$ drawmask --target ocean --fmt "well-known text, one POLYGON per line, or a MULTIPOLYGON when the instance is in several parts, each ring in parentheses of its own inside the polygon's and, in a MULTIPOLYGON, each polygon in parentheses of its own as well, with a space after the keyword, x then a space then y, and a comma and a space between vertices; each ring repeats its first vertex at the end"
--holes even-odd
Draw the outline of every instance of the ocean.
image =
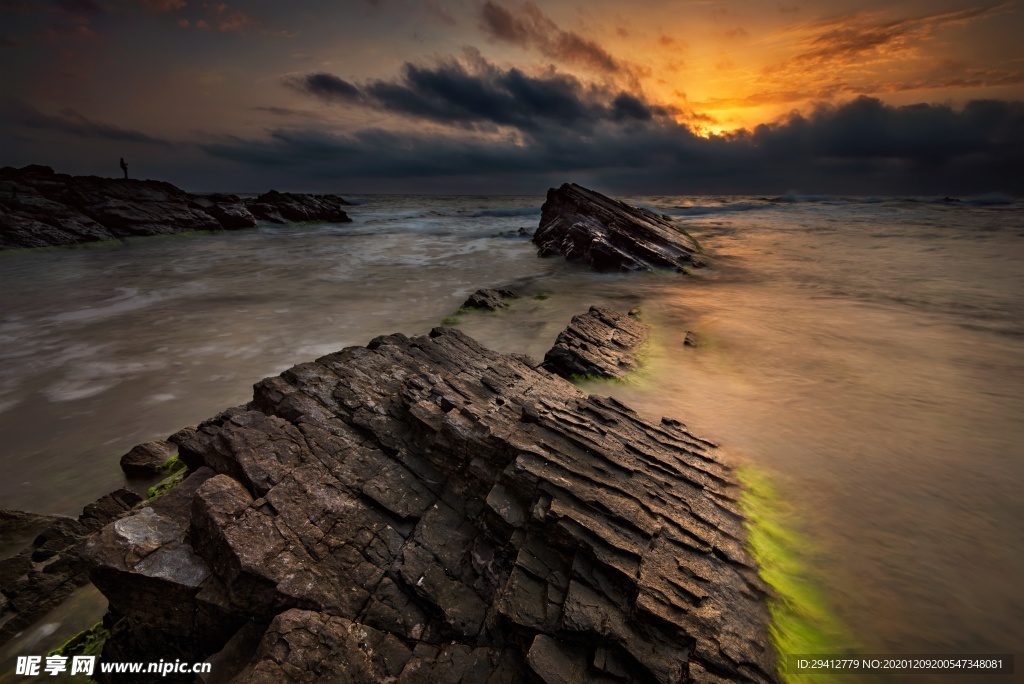
MULTIPOLYGON (((570 318, 595 304, 624 311, 637 307, 654 330, 643 369, 626 383, 590 383, 587 391, 613 395, 649 418, 674 417, 717 444, 728 462, 755 467, 771 476, 805 539, 812 577, 837 619, 868 652, 918 654, 1011 653, 1024 642, 1024 291, 1024 202, 996 195, 974 199, 809 197, 792 194, 777 198, 652 196, 622 198, 673 217, 712 254, 713 266, 690 274, 599 274, 560 259, 541 259, 518 228, 536 228, 543 197, 352 196, 351 224, 272 226, 234 233, 136 239, 121 246, 0 254, 0 433, 3 450, 0 507, 67 514, 124 483, 117 459, 138 442, 161 438, 249 399, 253 382, 298 363, 388 333, 423 334, 447 318, 490 348, 541 358, 570 318), (468 295, 481 287, 506 287, 523 295, 498 313, 455 313, 468 295), (682 345, 687 330, 699 336, 696 348, 682 345)), ((50 618, 52 639, 96 620, 97 598, 85 596, 85 617, 50 618)), ((900 681, 945 681, 945 675, 921 675, 900 681)))

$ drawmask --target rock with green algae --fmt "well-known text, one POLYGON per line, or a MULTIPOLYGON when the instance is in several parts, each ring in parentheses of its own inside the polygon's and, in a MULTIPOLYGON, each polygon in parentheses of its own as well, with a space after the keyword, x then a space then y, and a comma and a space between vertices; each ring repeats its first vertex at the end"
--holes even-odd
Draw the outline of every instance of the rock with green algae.
POLYGON ((388 336, 298 366, 256 385, 253 401, 171 437, 192 474, 170 492, 103 529, 90 543, 94 583, 109 598, 113 632, 104 649, 105 659, 132 661, 158 651, 165 657, 237 663, 233 681, 322 681, 325 671, 351 682, 435 682, 442 675, 466 682, 618 681, 629 682, 771 682, 776 663, 767 639, 767 590, 746 550, 738 487, 729 468, 716 459, 713 447, 670 419, 651 424, 615 400, 585 394, 526 357, 489 352, 458 330, 439 328, 422 337, 388 336))

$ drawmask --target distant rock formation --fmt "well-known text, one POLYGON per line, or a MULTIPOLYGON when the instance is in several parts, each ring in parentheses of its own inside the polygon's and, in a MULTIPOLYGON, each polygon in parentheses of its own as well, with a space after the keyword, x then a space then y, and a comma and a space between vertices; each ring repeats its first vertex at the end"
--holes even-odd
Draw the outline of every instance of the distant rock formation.
POLYGON ((318 221, 347 222, 352 221, 342 207, 351 205, 341 198, 333 195, 321 195, 282 193, 272 190, 262 195, 245 201, 246 208, 258 219, 279 223, 318 221))
POLYGON ((500 684, 568 682, 774 682, 774 656, 767 639, 767 590, 744 548, 745 530, 731 470, 716 459, 713 446, 670 419, 652 425, 613 399, 587 395, 527 357, 490 352, 456 329, 438 328, 426 336, 389 335, 300 365, 256 384, 253 401, 171 436, 191 474, 169 493, 111 522, 89 542, 93 582, 110 601, 104 660, 209 660, 218 666, 218 681, 275 682, 432 683, 442 681, 500 684))
POLYGON ((328 195, 299 195, 271 192, 249 201, 227 194, 193 195, 162 181, 107 178, 58 174, 48 167, 33 165, 18 169, 7 167, 0 168, 0 250, 64 245, 202 230, 230 230, 253 227, 259 218, 276 222, 299 221, 350 221, 349 217, 338 208, 347 203, 340 198, 328 195))
POLYGON ((605 308, 591 307, 587 313, 574 316, 569 326, 559 334, 552 348, 546 353, 543 366, 548 370, 569 379, 575 376, 592 376, 604 378, 621 378, 638 366, 636 351, 648 339, 649 327, 630 316, 605 308))
POLYGON ((550 189, 542 209, 540 224, 533 237, 541 256, 561 255, 570 260, 582 260, 600 271, 628 271, 683 268, 704 265, 699 246, 689 235, 664 218, 650 211, 631 206, 575 184, 566 183, 557 189, 550 189))

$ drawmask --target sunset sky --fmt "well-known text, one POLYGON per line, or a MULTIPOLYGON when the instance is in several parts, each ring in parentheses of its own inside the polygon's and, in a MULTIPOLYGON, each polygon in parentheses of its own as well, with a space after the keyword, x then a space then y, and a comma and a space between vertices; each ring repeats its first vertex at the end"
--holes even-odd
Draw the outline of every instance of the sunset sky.
POLYGON ((63 172, 117 176, 117 157, 126 157, 133 176, 166 179, 190 190, 261 191, 267 188, 348 192, 539 193, 567 179, 625 193, 787 192, 952 194, 1024 190, 1024 0, 982 4, 968 0, 670 0, 521 2, 517 0, 239 0, 225 3, 190 0, 0 0, 0 165, 48 164, 63 172))

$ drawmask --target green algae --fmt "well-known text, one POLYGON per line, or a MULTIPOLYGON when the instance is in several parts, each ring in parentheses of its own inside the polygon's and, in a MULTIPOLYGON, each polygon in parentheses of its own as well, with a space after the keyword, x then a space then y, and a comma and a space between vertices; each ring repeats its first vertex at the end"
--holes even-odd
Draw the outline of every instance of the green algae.
POLYGON ((51 656, 57 655, 66 657, 99 655, 106 639, 110 636, 110 632, 103 625, 101 621, 71 638, 60 647, 51 651, 46 655, 51 656))
POLYGON ((175 455, 158 467, 158 471, 165 473, 171 473, 165 479, 148 489, 147 494, 147 501, 150 501, 161 496, 184 480, 187 473, 186 464, 175 455))
MULTIPOLYGON (((744 490, 739 504, 746 517, 747 548, 759 568, 759 575, 774 592, 768 604, 770 614, 769 637, 778 655, 780 679, 784 682, 806 682, 805 675, 787 670, 786 661, 788 655, 837 654, 849 653, 855 645, 831 610, 822 590, 811 577, 808 560, 813 551, 810 542, 799 533, 792 520, 792 512, 777 492, 768 474, 752 466, 742 466, 735 471, 744 490)), ((830 674, 814 673, 814 683, 834 681, 830 674)))

